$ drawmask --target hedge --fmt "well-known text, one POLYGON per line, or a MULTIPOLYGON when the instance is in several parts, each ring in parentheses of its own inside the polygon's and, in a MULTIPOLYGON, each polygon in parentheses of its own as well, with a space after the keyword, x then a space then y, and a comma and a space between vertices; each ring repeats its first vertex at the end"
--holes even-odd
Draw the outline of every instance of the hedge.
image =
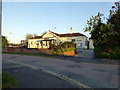
POLYGON ((75 43, 71 42, 64 42, 64 43, 57 45, 57 46, 53 44, 49 46, 51 47, 48 49, 52 52, 51 53, 55 55, 66 52, 67 51, 71 51, 76 49, 76 47, 75 43))
POLYGON ((94 49, 94 53, 97 58, 103 58, 116 59, 120 59, 120 47, 109 48, 105 47, 104 48, 102 47, 95 47, 94 49))

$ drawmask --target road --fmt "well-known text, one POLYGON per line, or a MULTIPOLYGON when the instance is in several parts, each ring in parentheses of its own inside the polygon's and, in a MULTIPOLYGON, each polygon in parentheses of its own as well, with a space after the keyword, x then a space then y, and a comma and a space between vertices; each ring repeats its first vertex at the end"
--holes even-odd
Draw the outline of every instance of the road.
MULTIPOLYGON (((59 77, 72 84, 78 87, 87 88, 118 88, 118 76, 119 78, 118 71, 118 65, 116 64, 103 63, 101 59, 101 64, 99 60, 98 62, 100 63, 93 63, 94 61, 94 60, 91 61, 93 62, 87 62, 85 61, 90 61, 83 58, 75 58, 72 60, 71 58, 70 60, 63 58, 51 58, 35 56, 16 55, 9 54, 3 54, 3 64, 4 62, 8 62, 15 63, 21 65, 38 70, 41 70, 55 76, 59 77), (77 62, 73 60, 76 59, 77 61, 77 62)), ((93 58, 86 58, 91 60, 93 58)), ((96 59, 95 62, 97 62, 97 60, 96 59)), ((36 78, 38 78, 37 75, 36 78)), ((4 63, 3 66, 4 68, 4 63)))
POLYGON ((16 87, 14 88, 77 88, 77 86, 71 84, 66 81, 62 80, 47 73, 43 72, 39 70, 34 69, 20 64, 12 63, 14 62, 9 62, 5 60, 3 60, 3 71, 6 71, 7 72, 17 79, 18 83, 16 87))

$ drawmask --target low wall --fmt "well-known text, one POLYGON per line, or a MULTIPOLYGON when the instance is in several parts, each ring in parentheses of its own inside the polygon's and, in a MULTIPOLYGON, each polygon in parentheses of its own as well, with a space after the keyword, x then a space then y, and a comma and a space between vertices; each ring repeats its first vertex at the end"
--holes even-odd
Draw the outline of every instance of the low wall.
POLYGON ((10 52, 23 53, 39 53, 41 52, 37 49, 32 49, 34 48, 30 49, 24 48, 19 48, 7 47, 3 47, 2 50, 2 52, 10 52))
POLYGON ((75 51, 73 50, 71 51, 67 51, 63 53, 60 53, 60 55, 74 56, 75 55, 75 51))
MULTIPOLYGON (((36 53, 47 54, 51 54, 49 55, 53 54, 49 51, 51 50, 46 49, 42 49, 30 48, 19 48, 7 47, 3 47, 2 50, 2 52, 10 52, 23 53, 36 53)), ((75 51, 68 51, 63 53, 59 54, 61 55, 75 56, 73 55, 75 55, 75 51)))

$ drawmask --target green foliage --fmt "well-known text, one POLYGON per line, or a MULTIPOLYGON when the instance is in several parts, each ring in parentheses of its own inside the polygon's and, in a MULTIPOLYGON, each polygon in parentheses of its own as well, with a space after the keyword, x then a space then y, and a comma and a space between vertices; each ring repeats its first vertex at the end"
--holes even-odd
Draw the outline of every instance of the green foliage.
POLYGON ((112 40, 112 45, 115 46, 120 46, 120 0, 119 2, 115 2, 115 6, 112 7, 112 10, 109 11, 111 11, 110 14, 110 19, 109 17, 108 22, 112 24, 112 30, 113 34, 111 38, 112 40))
POLYGON ((57 46, 54 44, 50 44, 49 50, 50 49, 55 48, 57 46))
POLYGON ((85 33, 86 31, 90 31, 90 32, 94 30, 94 28, 98 26, 98 24, 102 22, 101 20, 101 16, 103 16, 103 14, 99 13, 95 16, 93 16, 89 19, 91 20, 87 20, 87 24, 85 28, 85 33))
POLYGON ((110 33, 112 32, 110 26, 111 28, 111 24, 109 23, 108 25, 102 23, 98 24, 99 25, 95 28, 93 28, 95 29, 91 31, 91 37, 94 41, 94 46, 96 47, 100 46, 98 47, 108 46, 111 40, 112 39, 110 39, 112 34, 110 33))
POLYGON ((106 48, 105 50, 105 48, 95 47, 94 49, 94 53, 97 58, 105 58, 116 59, 120 59, 120 47, 110 48, 111 49, 106 48))
POLYGON ((8 45, 8 41, 6 37, 4 36, 2 36, 2 47, 6 47, 8 45))
POLYGON ((92 16, 88 22, 87 20, 87 28, 86 26, 85 31, 89 31, 91 35, 91 37, 93 40, 94 45, 95 49, 94 48, 95 55, 96 57, 107 58, 112 58, 117 59, 119 58, 120 60, 120 0, 119 2, 115 2, 115 6, 112 7, 112 10, 110 10, 110 17, 107 22, 108 23, 102 23, 102 21, 101 16, 103 15, 98 14, 98 15, 94 17, 92 16))
POLYGON ((76 49, 75 44, 76 43, 70 42, 67 42, 60 44, 51 48, 52 47, 49 48, 52 54, 57 55, 63 53, 67 51, 71 51, 76 49))
POLYGON ((27 33, 25 37, 26 42, 29 38, 32 38, 38 36, 37 34, 29 34, 27 33))
POLYGON ((2 88, 14 88, 12 87, 16 86, 17 82, 17 80, 13 77, 7 73, 5 72, 3 72, 2 75, 2 88))

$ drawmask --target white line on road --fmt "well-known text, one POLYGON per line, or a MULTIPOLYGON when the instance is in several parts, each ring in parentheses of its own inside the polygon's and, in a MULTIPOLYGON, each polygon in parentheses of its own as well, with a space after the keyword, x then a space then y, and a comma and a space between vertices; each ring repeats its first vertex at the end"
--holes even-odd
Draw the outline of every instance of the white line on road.
POLYGON ((10 68, 14 68, 24 66, 22 65, 16 65, 12 66, 2 67, 4 69, 10 68))
POLYGON ((4 60, 14 63, 26 66, 36 70, 40 70, 47 73, 57 77, 66 81, 72 84, 77 86, 79 88, 90 88, 88 89, 92 90, 94 89, 89 86, 85 84, 84 84, 81 82, 71 78, 64 75, 59 74, 54 72, 52 72, 43 68, 30 65, 31 64, 26 64, 19 62, 5 59, 4 60))

